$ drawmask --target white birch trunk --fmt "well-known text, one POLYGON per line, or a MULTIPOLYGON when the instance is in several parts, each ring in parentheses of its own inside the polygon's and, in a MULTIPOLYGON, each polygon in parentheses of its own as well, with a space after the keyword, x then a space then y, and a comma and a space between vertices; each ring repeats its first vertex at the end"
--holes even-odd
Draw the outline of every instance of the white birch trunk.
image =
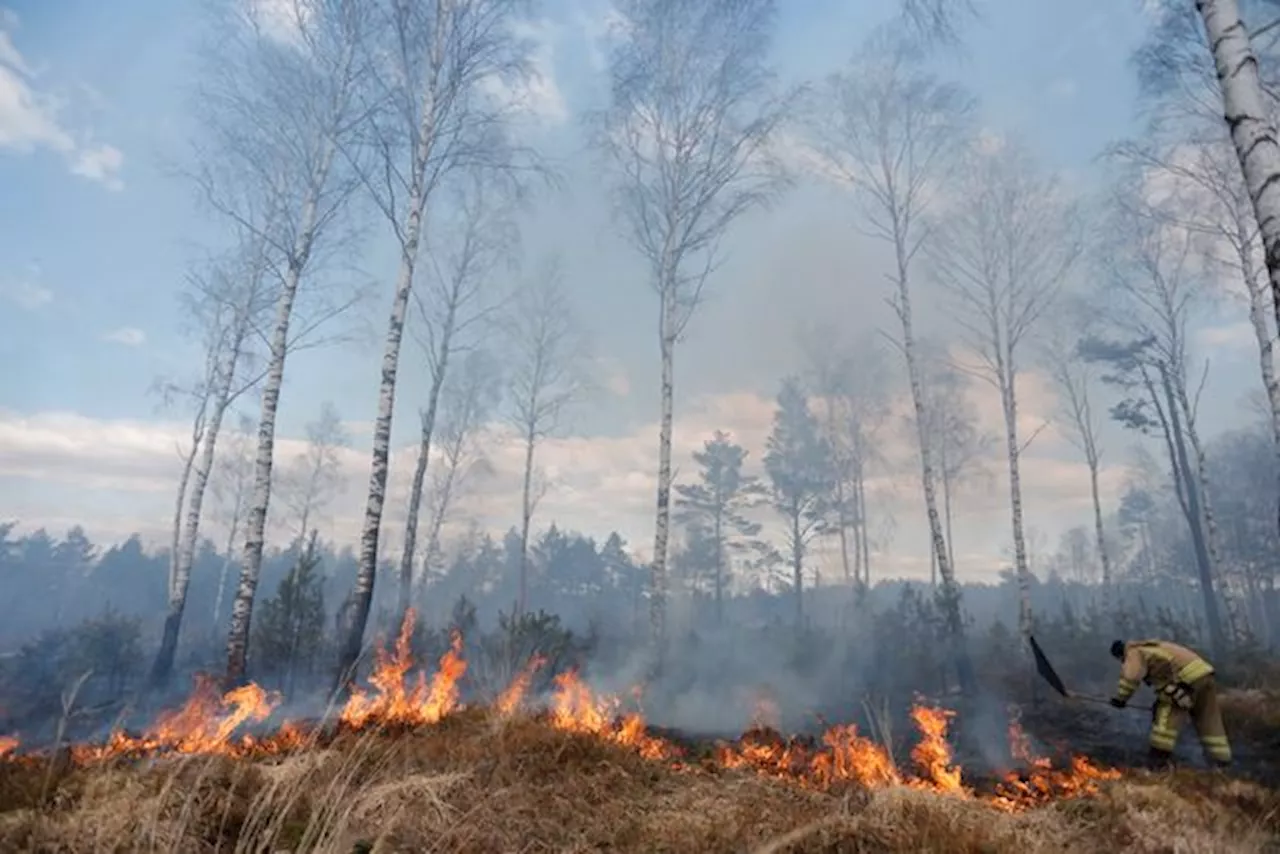
POLYGON ((676 331, 676 315, 674 273, 669 263, 664 266, 660 298, 659 338, 661 362, 661 385, 658 482, 657 486, 654 546, 651 566, 649 626, 655 672, 661 672, 667 651, 667 626, 666 601, 668 584, 667 557, 670 530, 671 452, 673 422, 674 372, 674 355, 676 331))
POLYGON ((1016 377, 1006 355, 998 359, 999 383, 1003 404, 1009 477, 1010 502, 1015 564, 1019 601, 1019 631, 1025 642, 1034 630, 1031 602, 1031 578, 1026 547, 1020 474, 1020 450, 1017 426, 1017 411, 1015 383, 1016 377))
POLYGON ((532 479, 536 438, 532 424, 529 424, 525 439, 525 451, 522 490, 522 512, 521 519, 519 581, 516 615, 517 619, 525 613, 527 605, 528 567, 528 547, 533 510, 532 501, 532 479))
POLYGON ((432 379, 427 408, 423 413, 419 449, 410 492, 403 548, 399 570, 399 605, 398 610, 401 621, 411 603, 413 584, 413 564, 417 543, 417 535, 426 476, 431 450, 441 391, 443 386, 447 356, 447 342, 446 352, 438 363, 438 367, 432 379))
POLYGON ((1275 126, 1270 119, 1269 99, 1262 86, 1249 35, 1241 19, 1237 0, 1196 0, 1195 6, 1201 16, 1214 60, 1222 95, 1225 121, 1238 157, 1263 244, 1276 321, 1280 325, 1280 143, 1275 126))
POLYGON ((222 617, 222 607, 225 595, 226 582, 230 568, 235 561, 234 548, 236 539, 239 529, 241 507, 238 498, 230 523, 226 548, 226 552, 220 572, 212 611, 213 623, 215 628, 222 617))
POLYGON ((155 688, 167 683, 172 671, 199 533, 204 499, 216 456, 216 446, 221 426, 232 399, 232 389, 249 328, 247 313, 249 308, 245 305, 243 317, 238 317, 215 393, 211 412, 203 440, 199 463, 194 470, 194 481, 191 486, 184 530, 168 599, 168 608, 160 647, 152 669, 151 682, 155 688))
POLYGON ((1259 281, 1253 264, 1252 247, 1239 216, 1237 216, 1237 247, 1242 267, 1242 275, 1247 288, 1249 300, 1249 317, 1258 347, 1260 372, 1268 403, 1277 477, 1277 495, 1276 518, 1277 530, 1280 530, 1280 381, 1277 377, 1275 366, 1275 342, 1270 330, 1266 315, 1267 290, 1259 281))
POLYGON ((276 422, 289 344, 289 331, 298 290, 313 247, 319 212, 320 196, 326 184, 337 146, 332 137, 326 137, 320 162, 302 206, 299 229, 291 253, 276 308, 275 322, 270 345, 269 362, 262 392, 255 469, 253 498, 246 521, 246 537, 239 580, 232 608, 227 644, 226 685, 237 685, 245 679, 252 612, 265 544, 265 531, 270 502, 276 422))
MULTIPOLYGON (((1091 497, 1093 509, 1096 544, 1098 551, 1102 574, 1102 582, 1104 591, 1110 591, 1112 579, 1112 571, 1109 552, 1106 542, 1099 486, 1099 460, 1095 451, 1088 454, 1086 459, 1089 468, 1091 497)), ((1107 601, 1111 599, 1108 594, 1107 601)))
POLYGON ((335 687, 339 687, 349 679, 359 658, 371 606, 377 570, 377 557, 382 516, 385 504, 399 356, 417 259, 427 198, 426 172, 435 140, 435 91, 429 88, 424 94, 417 142, 414 148, 398 274, 380 372, 379 399, 372 446, 370 478, 363 524, 357 575, 350 599, 352 607, 345 637, 339 640, 339 656, 335 673, 335 687))
POLYGON ((973 677, 964 638, 964 629, 960 606, 960 592, 950 560, 938 506, 934 468, 928 432, 929 419, 919 363, 916 355, 905 242, 900 233, 894 243, 897 256, 896 301, 895 309, 901 323, 903 334, 901 345, 907 367, 916 425, 921 464, 921 474, 932 547, 942 585, 940 603, 952 643, 952 652, 961 690, 967 693, 973 689, 973 677))

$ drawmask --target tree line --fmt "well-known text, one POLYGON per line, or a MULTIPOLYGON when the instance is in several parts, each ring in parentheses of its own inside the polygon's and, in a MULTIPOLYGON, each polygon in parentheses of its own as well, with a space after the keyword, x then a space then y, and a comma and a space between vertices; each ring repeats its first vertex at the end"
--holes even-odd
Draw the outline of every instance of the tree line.
MULTIPOLYGON (((1274 449, 1269 471, 1280 471, 1280 396, 1274 370, 1267 294, 1280 294, 1280 162, 1267 76, 1274 45, 1251 41, 1235 0, 1166 4, 1138 63, 1150 126, 1142 139, 1115 147, 1116 190, 1100 202, 1073 194, 1014 137, 995 140, 978 132, 976 99, 933 71, 939 50, 957 46, 973 6, 964 0, 903 0, 902 15, 867 35, 844 70, 795 91, 780 88, 768 54, 777 5, 769 0, 627 0, 616 5, 624 26, 609 52, 609 103, 583 117, 625 235, 643 260, 658 306, 660 398, 654 545, 644 594, 654 667, 666 661, 673 514, 709 548, 714 601, 724 601, 726 556, 755 535, 741 503, 762 495, 787 522, 783 550, 746 546, 763 566, 788 565, 797 624, 803 620, 805 554, 816 535, 837 535, 845 579, 869 583, 866 472, 874 457, 874 392, 853 388, 862 366, 848 352, 815 353, 811 379, 785 383, 764 461, 765 491, 730 473, 742 460, 725 437, 714 438, 698 461, 712 474, 673 492, 672 435, 677 346, 714 281, 724 239, 743 217, 775 203, 798 177, 784 153, 790 132, 805 140, 806 161, 857 199, 860 227, 893 251, 886 298, 897 324, 888 339, 906 369, 939 607, 962 688, 972 681, 951 533, 950 487, 975 453, 930 369, 917 319, 921 298, 943 305, 958 327, 942 361, 999 393, 1010 512, 1011 562, 1020 635, 1033 631, 1033 578, 1022 492, 1022 456, 1031 441, 1019 420, 1019 383, 1033 360, 1051 364, 1093 481, 1094 537, 1105 587, 1118 579, 1097 482, 1101 456, 1096 408, 1104 397, 1113 418, 1158 442, 1191 544, 1205 622, 1215 653, 1229 642, 1227 627, 1246 624, 1252 586, 1271 583, 1223 544, 1223 512, 1197 416, 1198 388, 1188 332, 1197 303, 1224 277, 1243 282, 1257 339, 1274 449), (1177 189, 1152 192, 1157 174, 1177 189)), ((288 361, 301 349, 326 343, 334 320, 362 296, 359 250, 373 234, 397 250, 377 384, 365 507, 353 581, 340 607, 333 685, 344 686, 360 656, 374 603, 393 428, 405 333, 418 345, 429 376, 401 559, 393 570, 400 613, 412 602, 440 533, 433 521, 422 560, 418 527, 432 459, 446 460, 435 501, 446 502, 466 448, 467 427, 500 407, 525 444, 516 611, 527 608, 531 522, 542 490, 535 450, 589 386, 582 345, 553 262, 526 278, 517 275, 517 210, 558 175, 520 133, 535 69, 517 0, 291 0, 217 5, 200 92, 200 133, 188 177, 224 240, 194 265, 183 292, 206 356, 194 379, 165 387, 192 405, 192 433, 175 500, 164 634, 150 676, 157 687, 170 679, 187 604, 204 511, 229 414, 243 397, 258 396, 249 456, 240 478, 224 669, 227 683, 243 681, 276 486, 276 434, 288 361), (504 372, 500 402, 482 378, 499 359, 521 368, 504 372), (511 353, 487 349, 497 324, 511 353)), ((327 459, 320 453, 296 490, 304 538, 327 459)), ((1275 527, 1280 533, 1280 474, 1276 474, 1275 527)))

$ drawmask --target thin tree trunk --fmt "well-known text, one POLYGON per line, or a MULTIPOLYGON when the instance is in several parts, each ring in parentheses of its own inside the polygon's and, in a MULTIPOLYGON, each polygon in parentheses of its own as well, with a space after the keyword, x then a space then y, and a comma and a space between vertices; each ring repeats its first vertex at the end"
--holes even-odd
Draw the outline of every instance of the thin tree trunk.
POLYGON ((940 462, 940 468, 942 476, 943 498, 943 511, 945 535, 947 546, 948 558, 954 571, 956 564, 954 552, 952 499, 952 476, 946 455, 946 444, 945 439, 940 448, 941 457, 940 462))
POLYGON ((1214 60, 1223 100, 1224 118, 1240 162, 1245 183, 1262 239, 1276 322, 1280 329, 1280 143, 1271 116, 1270 101, 1262 86, 1249 35, 1241 19, 1237 0, 1196 0, 1195 7, 1201 16, 1214 60))
POLYGON ((1168 406, 1172 441, 1176 456, 1175 465, 1181 472, 1187 501, 1188 519, 1191 523, 1191 533, 1196 554, 1204 612, 1214 656, 1221 660, 1225 652, 1225 639, 1215 591, 1213 568, 1201 524, 1203 517, 1199 491, 1195 476, 1191 469, 1176 404, 1172 382, 1165 367, 1161 364, 1160 371, 1168 406))
POLYGON ((1087 463, 1089 467, 1091 498, 1094 514, 1094 524, 1096 541, 1102 573, 1102 584, 1105 591, 1109 591, 1112 583, 1112 574, 1109 551, 1106 544, 1102 507, 1100 498, 1099 479, 1099 460, 1095 451, 1087 454, 1087 463))
POLYGON ((216 627, 222 616, 221 608, 224 601, 226 582, 230 567, 234 562, 234 545, 239 526, 241 508, 238 499, 231 520, 224 560, 219 575, 219 579, 213 607, 213 625, 216 627))
POLYGON ((208 403, 208 390, 206 389, 199 405, 193 424, 191 448, 184 457, 174 508, 167 590, 171 598, 175 588, 182 540, 183 516, 191 476, 204 434, 205 415, 208 403))
POLYGON ((520 617, 525 613, 527 606, 528 560, 528 550, 531 522, 533 512, 531 491, 536 437, 531 423, 525 437, 525 452, 522 489, 521 520, 521 546, 519 570, 519 592, 516 615, 520 617))
POLYGON ((714 521, 714 539, 716 550, 713 585, 715 616, 717 626, 723 625, 723 568, 725 549, 723 530, 723 512, 724 500, 718 493, 714 521))
POLYGON ((1276 481, 1276 529, 1280 534, 1280 381, 1277 377, 1275 365, 1274 340, 1268 325, 1265 308, 1266 290, 1258 281, 1257 272, 1253 267, 1252 246, 1241 218, 1237 215, 1237 248, 1242 267, 1242 275, 1249 294, 1249 316, 1258 347, 1260 371, 1269 406, 1276 481))
POLYGON ((793 582, 794 586, 795 628, 798 633, 804 626, 803 590, 803 573, 804 545, 801 537, 800 526, 800 511, 798 507, 793 507, 791 515, 791 535, 793 582))
POLYGON ((1025 539, 1020 471, 1020 448, 1017 428, 1016 375, 1011 362, 1011 354, 1006 349, 998 359, 997 366, 1005 421, 1006 449, 1009 473, 1010 502, 1015 564, 1019 597, 1019 630, 1024 641, 1030 637, 1034 630, 1031 603, 1031 577, 1025 539))
POLYGON ((385 502, 399 356, 419 246, 425 198, 420 177, 414 182, 408 205, 408 214, 397 282, 390 315, 380 374, 379 403, 374 428, 369 486, 362 529, 359 562, 352 598, 353 609, 345 638, 340 639, 339 656, 334 676, 335 688, 342 688, 359 657, 370 611, 376 577, 380 528, 385 502))
POLYGON ((866 499, 865 484, 865 473, 861 461, 857 469, 857 480, 856 484, 858 497, 859 519, 861 531, 862 566, 864 587, 869 591, 871 586, 870 540, 868 507, 866 499))
POLYGON ((903 330, 902 348, 907 367, 916 423, 921 462, 921 476, 933 550, 942 582, 941 603, 948 633, 952 642, 952 653, 961 690, 969 694, 974 687, 972 668, 965 643, 963 622, 960 609, 960 593, 949 558, 937 504, 934 468, 928 434, 928 419, 919 363, 916 356, 905 243, 900 236, 895 241, 897 260, 897 311, 903 330))
POLYGON ((660 296, 659 336, 661 365, 659 456, 654 545, 651 567, 649 628, 652 647, 654 676, 662 672, 667 651, 667 626, 666 603, 668 582, 667 557, 670 530, 671 452, 673 421, 674 375, 674 354, 677 330, 674 272, 670 259, 665 259, 660 296))
POLYGON ((217 443, 223 419, 231 402, 232 389, 244 341, 249 329, 246 317, 245 322, 239 325, 228 352, 202 445, 200 462, 195 468, 187 510, 185 528, 168 600, 168 610, 164 625, 161 643, 150 674, 151 687, 159 688, 167 684, 172 672, 199 533, 204 498, 215 460, 217 443))
POLYGON ((289 344, 289 330, 298 289, 313 247, 319 212, 320 194, 326 183, 336 150, 335 142, 328 136, 321 160, 302 208, 300 228, 291 253, 277 307, 275 325, 270 346, 270 360, 262 392, 255 470, 254 497, 248 514, 240 577, 233 605, 227 643, 227 662, 225 681, 228 686, 238 685, 245 678, 252 611, 265 545, 265 532, 270 500, 276 422, 289 344))
POLYGON ((398 612, 401 622, 412 602, 413 567, 422 500, 438 409, 438 404, 444 373, 442 367, 433 378, 426 409, 421 415, 421 428, 419 450, 410 492, 403 548, 399 569, 399 599, 398 612))
POLYGON ((411 604, 413 563, 424 486, 441 392, 445 380, 456 319, 457 301, 451 296, 444 321, 439 348, 435 354, 435 361, 427 408, 421 419, 421 433, 419 451, 410 493, 404 540, 404 546, 399 569, 400 577, 400 599, 398 612, 401 622, 411 604))

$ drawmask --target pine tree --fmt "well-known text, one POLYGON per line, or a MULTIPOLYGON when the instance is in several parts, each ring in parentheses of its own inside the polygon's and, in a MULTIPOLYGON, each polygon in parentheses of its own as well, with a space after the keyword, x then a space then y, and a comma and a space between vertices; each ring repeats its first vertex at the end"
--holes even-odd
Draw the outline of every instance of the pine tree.
POLYGON ((716 431, 712 438, 704 443, 704 449, 692 455, 701 469, 698 483, 675 485, 678 494, 676 518, 691 535, 689 557, 704 558, 711 575, 716 622, 722 621, 724 591, 729 579, 729 554, 740 552, 750 547, 749 539, 759 534, 760 525, 746 518, 744 513, 758 504, 763 492, 757 478, 743 474, 742 469, 748 452, 723 431, 716 431))
POLYGON ((772 432, 768 439, 764 465, 772 486, 772 502, 775 508, 788 522, 786 542, 790 554, 797 629, 803 625, 803 600, 802 591, 804 562, 811 539, 829 530, 826 520, 835 484, 829 446, 822 436, 819 424, 809 407, 806 395, 798 379, 791 377, 785 380, 778 397, 772 432))
POLYGON ((259 619, 255 625, 255 646, 263 671, 275 677, 286 693, 292 693, 297 676, 310 674, 323 639, 325 624, 323 581, 320 571, 321 560, 317 545, 317 532, 312 530, 306 547, 291 570, 281 581, 273 598, 263 603, 259 619))

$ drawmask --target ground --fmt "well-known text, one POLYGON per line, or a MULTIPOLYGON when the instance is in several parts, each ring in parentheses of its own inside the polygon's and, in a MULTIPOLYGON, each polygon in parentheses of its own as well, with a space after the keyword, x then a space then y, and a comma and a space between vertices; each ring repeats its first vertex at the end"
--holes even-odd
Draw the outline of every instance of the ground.
POLYGON ((713 748, 683 759, 645 758, 643 744, 558 723, 555 717, 475 708, 446 715, 436 724, 320 730, 279 750, 267 744, 235 755, 112 757, 91 761, 32 755, 0 764, 0 851, 145 851, 500 852, 1019 852, 1106 851, 1153 852, 1259 852, 1280 850, 1280 793, 1269 787, 1207 771, 1150 772, 1133 770, 1097 782, 1095 794, 1082 798, 1060 797, 1030 808, 1001 808, 982 792, 946 792, 931 784, 863 784, 849 780, 828 787, 718 759, 713 748))

